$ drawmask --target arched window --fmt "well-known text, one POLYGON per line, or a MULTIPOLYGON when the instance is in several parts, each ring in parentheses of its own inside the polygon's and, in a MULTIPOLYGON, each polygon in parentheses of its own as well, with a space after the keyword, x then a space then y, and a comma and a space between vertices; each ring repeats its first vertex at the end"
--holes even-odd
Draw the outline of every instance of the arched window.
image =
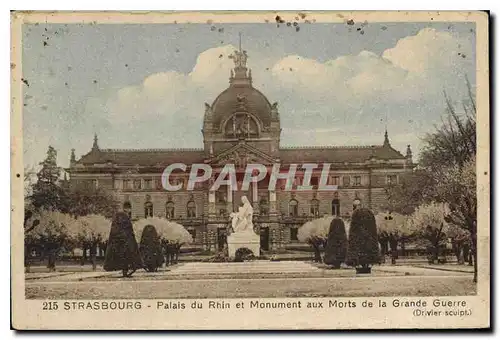
POLYGON ((357 208, 361 206, 361 200, 359 198, 355 198, 355 200, 353 202, 353 211, 357 209, 357 208))
POLYGON ((175 206, 173 202, 172 201, 168 201, 166 204, 166 218, 169 219, 173 219, 175 216, 175 206))
POLYGON ((187 204, 187 217, 190 218, 195 218, 196 216, 196 205, 194 201, 189 201, 187 204))
POLYGON ((127 200, 123 204, 123 208, 124 210, 128 210, 127 213, 130 219, 132 216, 132 212, 131 214, 132 207, 131 202, 127 200))
POLYGON ((153 203, 149 201, 147 201, 144 205, 144 212, 145 218, 152 217, 153 217, 153 203))
POLYGON ((292 198, 289 202, 289 207, 288 205, 289 211, 289 216, 293 216, 294 217, 298 216, 298 204, 297 200, 293 199, 292 198))
POLYGON ((311 215, 315 216, 319 216, 319 200, 315 199, 312 199, 310 205, 310 211, 311 215))
POLYGON ((332 215, 335 216, 340 216, 340 203, 339 199, 333 199, 332 202, 332 215))
POLYGON ((244 137, 251 136, 258 136, 259 132, 259 128, 257 123, 255 119, 251 116, 245 113, 234 113, 225 123, 224 129, 227 136, 237 137, 238 136, 244 137))

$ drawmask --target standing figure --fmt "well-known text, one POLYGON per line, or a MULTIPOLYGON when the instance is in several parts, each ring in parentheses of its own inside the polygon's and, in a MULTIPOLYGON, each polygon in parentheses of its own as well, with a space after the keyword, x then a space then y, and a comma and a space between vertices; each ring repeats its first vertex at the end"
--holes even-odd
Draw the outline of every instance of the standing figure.
POLYGON ((109 271, 121 270, 123 274, 123 277, 131 277, 136 270, 143 267, 143 266, 137 242, 134 233, 130 217, 130 206, 126 204, 124 206, 124 211, 116 213, 112 223, 105 255, 104 270, 109 271))
POLYGON ((168 240, 164 239, 161 240, 161 245, 163 249, 163 251, 165 255, 165 267, 168 267, 169 264, 173 264, 171 263, 170 262, 170 244, 168 240))

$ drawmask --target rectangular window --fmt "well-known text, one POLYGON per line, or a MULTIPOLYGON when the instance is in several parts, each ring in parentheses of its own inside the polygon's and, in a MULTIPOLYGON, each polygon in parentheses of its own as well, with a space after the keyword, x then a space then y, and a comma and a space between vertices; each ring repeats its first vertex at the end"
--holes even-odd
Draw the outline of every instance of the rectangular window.
POLYGON ((98 181, 97 179, 93 179, 92 182, 92 187, 93 189, 97 189, 98 187, 98 181))
POLYGON ((397 175, 387 175, 386 180, 386 184, 389 185, 393 185, 397 184, 397 175))
POLYGON ((312 185, 314 189, 317 189, 319 182, 319 178, 317 177, 312 177, 311 180, 311 187, 312 185))
POLYGON ((114 189, 122 189, 122 183, 123 181, 119 179, 115 179, 114 182, 114 189))
POLYGON ((145 189, 151 189, 153 188, 152 181, 151 179, 145 179, 144 181, 144 185, 145 189))
POLYGON ((134 190, 138 190, 142 189, 142 181, 139 179, 135 179, 133 183, 133 188, 134 190))
POLYGON ((224 186, 223 190, 220 190, 216 192, 217 200, 218 203, 226 203, 227 199, 226 198, 227 195, 225 187, 224 186))
POLYGON ((334 199, 332 202, 332 215, 335 216, 340 216, 340 201, 338 199, 334 199))
POLYGON ((289 216, 293 217, 297 217, 298 215, 298 202, 295 200, 291 200, 289 203, 289 216))
POLYGON ((180 177, 176 177, 178 178, 174 178, 170 180, 171 185, 178 186, 176 185, 180 185, 182 190, 184 187, 184 179, 180 177))
POLYGON ((123 181, 123 189, 128 190, 132 189, 132 184, 131 180, 126 179, 124 180, 123 181))
POLYGON ((354 186, 361 186, 361 176, 354 176, 354 186))
MULTIPOLYGON (((276 186, 277 190, 285 190, 287 181, 286 179, 278 179, 276 183, 276 186)), ((294 184, 295 180, 292 182, 294 184)), ((292 185, 292 189, 293 188, 293 184, 292 183, 292 185)))
POLYGON ((162 179, 160 178, 155 178, 154 181, 155 188, 161 190, 163 189, 162 179))
POLYGON ((329 179, 328 184, 331 185, 339 185, 340 183, 339 176, 330 176, 329 179))
POLYGON ((293 241, 298 241, 298 228, 291 228, 290 231, 290 240, 293 241))
POLYGON ((350 176, 343 176, 343 186, 345 187, 349 187, 350 185, 350 176))
POLYGON ((147 202, 145 205, 145 218, 152 217, 153 217, 153 204, 151 202, 147 202))
POLYGON ((196 204, 195 206, 194 202, 189 202, 187 208, 187 217, 190 218, 195 218, 196 216, 196 204))

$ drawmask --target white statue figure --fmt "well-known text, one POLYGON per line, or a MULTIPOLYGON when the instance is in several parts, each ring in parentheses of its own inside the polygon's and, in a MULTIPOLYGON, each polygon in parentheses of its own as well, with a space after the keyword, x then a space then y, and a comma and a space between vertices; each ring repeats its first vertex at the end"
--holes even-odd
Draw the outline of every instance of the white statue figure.
POLYGON ((242 200, 243 206, 239 207, 238 212, 234 212, 229 215, 232 219, 232 228, 235 234, 236 233, 252 231, 253 233, 253 221, 252 223, 253 210, 252 206, 246 196, 243 196, 241 200, 242 200))

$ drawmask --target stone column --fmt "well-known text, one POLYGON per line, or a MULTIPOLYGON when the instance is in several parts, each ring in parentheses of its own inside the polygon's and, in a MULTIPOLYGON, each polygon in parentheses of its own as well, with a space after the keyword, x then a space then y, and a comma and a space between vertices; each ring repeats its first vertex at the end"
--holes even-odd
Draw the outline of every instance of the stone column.
POLYGON ((252 190, 252 195, 253 201, 254 203, 258 203, 259 198, 258 195, 258 182, 254 179, 252 183, 251 182, 252 190))
POLYGON ((227 198, 226 209, 228 214, 231 214, 229 213, 233 212, 233 192, 231 186, 232 185, 227 185, 227 198))
POLYGON ((256 215, 258 215, 260 211, 259 203, 258 190, 258 182, 255 180, 253 180, 252 184, 251 182, 252 192, 252 198, 254 213, 256 215))
POLYGON ((270 246, 270 250, 276 250, 278 247, 277 241, 278 241, 277 229, 275 228, 270 227, 270 233, 269 238, 270 246))
POLYGON ((216 211, 215 202, 216 198, 215 197, 215 191, 210 190, 208 194, 208 216, 209 220, 211 220, 215 219, 216 215, 216 211))
POLYGON ((276 217, 278 216, 277 205, 276 196, 276 192, 274 191, 269 191, 269 215, 272 216, 276 217))

